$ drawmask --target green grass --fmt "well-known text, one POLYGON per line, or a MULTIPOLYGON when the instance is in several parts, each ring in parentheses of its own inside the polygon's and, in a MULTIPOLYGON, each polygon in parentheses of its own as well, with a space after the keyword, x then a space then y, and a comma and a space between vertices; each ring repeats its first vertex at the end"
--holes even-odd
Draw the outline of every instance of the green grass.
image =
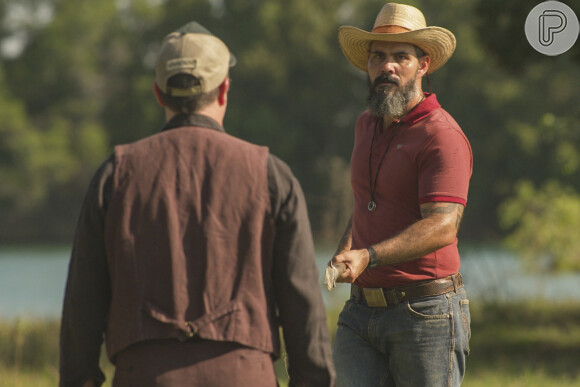
POLYGON ((38 320, 33 321, 13 320, 0 323, 0 387, 55 387, 58 383, 58 345, 59 325, 58 321, 38 320))
MULTIPOLYGON (((547 387, 580 386, 580 303, 555 303, 544 300, 524 303, 502 304, 471 304, 472 322, 471 354, 468 359, 466 378, 463 385, 467 387, 487 387, 491 386, 512 387, 547 387)), ((0 323, 0 387, 41 387, 58 385, 58 322, 42 320, 34 321, 13 320, 0 323)), ((281 386, 288 385, 283 361, 279 360, 275 365, 281 386)), ((103 355, 102 364, 108 379, 105 385, 109 387, 114 370, 103 355)), ((336 326, 337 310, 328 311, 329 326, 333 337, 336 326)))
POLYGON ((468 387, 489 386, 580 386, 580 305, 576 303, 556 303, 545 301, 536 301, 522 304, 479 305, 472 309, 472 325, 471 354, 468 360, 466 377, 464 385, 468 387))

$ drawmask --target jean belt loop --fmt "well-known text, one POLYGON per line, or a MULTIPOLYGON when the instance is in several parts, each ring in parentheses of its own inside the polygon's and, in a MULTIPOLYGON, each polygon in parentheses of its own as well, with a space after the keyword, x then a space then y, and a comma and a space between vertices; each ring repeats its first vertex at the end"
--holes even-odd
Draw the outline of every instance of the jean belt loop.
POLYGON ((457 294, 458 289, 457 280, 457 278, 455 274, 452 274, 451 276, 453 284, 455 294, 456 292, 457 294))

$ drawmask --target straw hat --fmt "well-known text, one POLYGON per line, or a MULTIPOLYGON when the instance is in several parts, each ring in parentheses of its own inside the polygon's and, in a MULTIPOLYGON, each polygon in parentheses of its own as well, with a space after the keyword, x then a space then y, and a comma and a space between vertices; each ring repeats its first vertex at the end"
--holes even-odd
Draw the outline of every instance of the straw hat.
POLYGON ((424 15, 416 8, 408 5, 392 3, 388 3, 383 6, 377 17, 372 31, 368 32, 351 26, 340 26, 338 33, 339 43, 346 58, 356 67, 367 72, 368 50, 372 41, 404 42, 413 44, 422 49, 431 59, 428 73, 432 73, 443 65, 452 55, 456 46, 456 41, 453 33, 441 27, 431 26, 427 27, 424 15))

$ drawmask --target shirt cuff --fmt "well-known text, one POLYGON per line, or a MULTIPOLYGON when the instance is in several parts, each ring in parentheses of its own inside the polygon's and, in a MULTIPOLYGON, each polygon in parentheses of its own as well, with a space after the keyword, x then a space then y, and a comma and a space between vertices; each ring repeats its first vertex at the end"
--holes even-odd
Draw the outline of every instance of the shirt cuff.
POLYGON ((466 200, 462 198, 447 196, 428 196, 419 200, 419 205, 431 202, 445 202, 463 204, 461 205, 466 206, 466 200))

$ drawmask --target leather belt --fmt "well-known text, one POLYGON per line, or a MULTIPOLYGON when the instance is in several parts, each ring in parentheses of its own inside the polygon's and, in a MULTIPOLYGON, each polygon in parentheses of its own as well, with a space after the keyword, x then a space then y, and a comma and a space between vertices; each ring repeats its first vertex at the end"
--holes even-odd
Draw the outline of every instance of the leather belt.
POLYGON ((463 286, 462 274, 458 273, 456 275, 452 275, 444 278, 432 280, 424 281, 405 286, 393 288, 360 288, 355 285, 351 285, 351 296, 356 300, 360 301, 364 300, 369 307, 385 307, 398 304, 403 301, 432 296, 440 295, 448 292, 455 291, 455 292, 463 286))

